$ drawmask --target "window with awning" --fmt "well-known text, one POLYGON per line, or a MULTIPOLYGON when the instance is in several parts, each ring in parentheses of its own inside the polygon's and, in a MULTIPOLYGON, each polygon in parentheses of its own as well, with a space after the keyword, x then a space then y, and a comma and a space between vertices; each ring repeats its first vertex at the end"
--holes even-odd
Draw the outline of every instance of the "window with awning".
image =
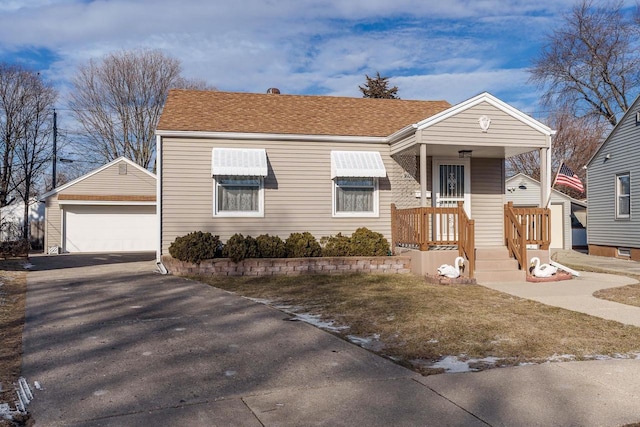
POLYGON ((214 148, 212 154, 212 173, 214 180, 214 216, 264 216, 264 179, 268 174, 266 149, 214 148))
POLYGON ((337 178, 357 177, 364 178, 380 178, 386 176, 386 170, 379 152, 365 151, 332 151, 331 154, 332 179, 337 178))
POLYGON ((212 175, 245 176, 255 176, 266 177, 268 173, 266 149, 225 148, 214 148, 212 152, 212 175))
POLYGON ((378 215, 378 179, 386 176, 386 170, 379 152, 361 151, 331 151, 331 162, 333 186, 333 216, 369 217, 378 215))

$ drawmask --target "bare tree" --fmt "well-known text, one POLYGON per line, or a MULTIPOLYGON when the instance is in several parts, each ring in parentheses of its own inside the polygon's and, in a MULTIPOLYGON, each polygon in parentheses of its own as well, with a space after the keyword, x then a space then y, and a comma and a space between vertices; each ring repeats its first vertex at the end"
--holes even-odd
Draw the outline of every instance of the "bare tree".
POLYGON ((51 138, 53 127, 53 109, 57 96, 57 91, 49 84, 43 81, 38 74, 32 74, 32 78, 27 81, 27 93, 23 100, 25 133, 23 138, 21 138, 15 148, 15 162, 13 179, 16 192, 24 204, 22 237, 27 240, 30 236, 30 206, 38 184, 42 182, 42 176, 46 167, 50 164, 52 152, 51 138))
MULTIPOLYGON (((555 112, 549 119, 552 128, 557 130, 552 145, 552 171, 556 172, 563 160, 579 177, 586 186, 586 178, 583 167, 591 157, 610 129, 608 124, 600 120, 594 120, 587 117, 576 118, 571 112, 565 109, 555 112)), ((530 152, 507 159, 507 170, 509 174, 524 173, 539 181, 540 177, 540 160, 537 152, 530 152)), ((582 197, 579 193, 564 187, 556 188, 575 197, 582 197)))
POLYGON ((389 87, 389 77, 382 77, 378 71, 375 78, 370 77, 365 74, 366 82, 364 86, 359 86, 360 91, 362 92, 364 98, 373 98, 396 99, 400 99, 397 95, 398 90, 398 86, 389 87))
POLYGON ((28 238, 29 222, 28 207, 34 184, 41 178, 41 171, 50 160, 50 152, 48 144, 48 137, 51 124, 50 117, 57 94, 49 84, 45 83, 38 73, 19 66, 1 63, 0 69, 0 208, 9 205, 19 196, 24 202, 25 206, 22 236, 28 238))
POLYGON ((81 67, 72 82, 73 89, 70 96, 70 106, 76 119, 82 127, 89 143, 103 161, 110 161, 122 156, 129 158, 147 169, 153 164, 155 155, 155 130, 169 89, 173 87, 208 88, 204 82, 188 80, 180 76, 181 66, 179 61, 164 54, 158 50, 135 50, 111 53, 98 61, 92 60, 86 65, 81 67))
POLYGON ((622 12, 623 1, 603 3, 597 6, 590 0, 581 0, 563 20, 562 24, 548 36, 548 41, 530 71, 531 80, 546 90, 544 98, 547 103, 562 105, 574 112, 575 116, 590 116, 604 119, 612 125, 616 125, 619 116, 627 111, 640 83, 640 52, 638 46, 638 27, 622 12))

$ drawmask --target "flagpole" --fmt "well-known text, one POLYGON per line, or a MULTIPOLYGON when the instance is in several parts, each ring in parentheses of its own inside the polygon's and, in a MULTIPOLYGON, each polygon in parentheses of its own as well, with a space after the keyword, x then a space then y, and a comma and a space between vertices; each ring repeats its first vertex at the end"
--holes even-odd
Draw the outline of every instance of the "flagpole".
POLYGON ((548 208, 553 190, 560 170, 561 170, 563 163, 564 165, 564 161, 563 159, 557 170, 551 187, 549 193, 546 204, 545 203, 545 208, 548 208))

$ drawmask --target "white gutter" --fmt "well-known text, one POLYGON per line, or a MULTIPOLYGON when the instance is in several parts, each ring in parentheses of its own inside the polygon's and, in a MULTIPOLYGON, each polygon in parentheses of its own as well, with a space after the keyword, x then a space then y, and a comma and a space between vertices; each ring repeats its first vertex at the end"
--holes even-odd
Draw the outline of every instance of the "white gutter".
POLYGON ((156 210, 158 229, 158 243, 156 255, 156 264, 158 271, 162 274, 168 274, 168 271, 162 263, 161 255, 162 257, 162 178, 163 180, 162 171, 162 137, 158 133, 156 136, 156 175, 157 179, 156 196, 156 210))
POLYGON ((417 130, 418 126, 417 124, 411 124, 397 131, 386 138, 388 143, 391 144, 395 141, 401 139, 417 130))
POLYGON ((373 143, 379 143, 384 144, 388 143, 388 137, 341 136, 329 135, 312 135, 290 134, 252 133, 220 132, 192 131, 178 131, 156 130, 157 137, 198 138, 226 139, 237 140, 266 140, 319 141, 350 143, 356 142, 373 143))

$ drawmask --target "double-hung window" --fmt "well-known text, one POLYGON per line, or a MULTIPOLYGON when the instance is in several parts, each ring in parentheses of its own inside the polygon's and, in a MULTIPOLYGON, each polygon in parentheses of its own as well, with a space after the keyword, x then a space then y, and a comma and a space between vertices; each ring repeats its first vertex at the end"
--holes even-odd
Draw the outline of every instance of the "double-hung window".
POLYGON ((616 175, 616 218, 621 219, 626 219, 630 218, 630 173, 624 173, 616 175))
POLYGON ((379 152, 343 151, 331 151, 333 198, 333 217, 377 217, 379 213, 379 202, 378 179, 387 175, 379 152))
POLYGON ((218 214, 223 213, 238 213, 259 214, 261 210, 262 177, 252 176, 216 176, 216 209, 218 214))
POLYGON ((261 149, 214 148, 212 155, 212 173, 214 181, 214 216, 264 216, 264 179, 267 175, 267 169, 266 151, 261 149))

